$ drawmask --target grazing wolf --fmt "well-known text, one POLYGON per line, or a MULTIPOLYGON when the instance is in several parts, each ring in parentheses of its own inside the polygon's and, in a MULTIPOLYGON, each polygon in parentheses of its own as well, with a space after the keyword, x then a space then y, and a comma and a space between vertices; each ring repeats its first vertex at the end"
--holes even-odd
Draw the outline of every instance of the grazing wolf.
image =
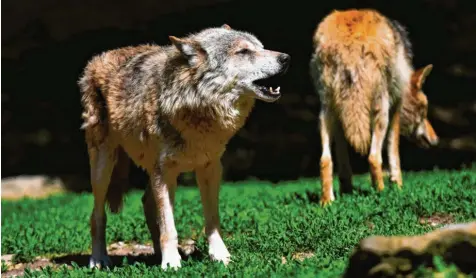
POLYGON ((230 138, 244 125, 256 99, 272 103, 280 98, 280 89, 264 85, 272 77, 285 73, 290 65, 290 55, 265 49, 260 41, 252 34, 232 29, 227 24, 217 28, 208 28, 182 38, 170 36, 171 46, 145 45, 115 49, 94 57, 89 61, 79 82, 82 103, 85 135, 90 161, 94 206, 91 217, 92 254, 89 267, 103 267, 110 264, 106 249, 105 229, 106 225, 105 203, 109 204, 112 212, 119 212, 126 186, 128 163, 129 158, 148 173, 150 181, 142 200, 148 227, 152 236, 155 252, 161 251, 163 268, 177 268, 181 266, 181 258, 178 251, 178 237, 173 217, 174 198, 178 175, 182 172, 195 171, 204 211, 210 258, 228 264, 231 256, 220 235, 218 200, 222 169, 220 159, 230 138))
POLYGON ((421 88, 432 68, 432 64, 416 71, 412 67, 412 57, 411 46, 405 29, 397 22, 387 18, 375 10, 355 10, 335 11, 324 18, 316 29, 313 39, 314 52, 310 62, 310 74, 321 102, 321 109, 319 117, 322 152, 320 163, 322 187, 321 205, 326 205, 334 200, 332 185, 333 165, 331 155, 331 144, 334 139, 340 183, 343 192, 350 192, 352 188, 352 172, 348 159, 347 142, 361 155, 368 155, 373 185, 380 191, 384 189, 382 166, 382 151, 384 140, 387 136, 391 181, 402 187, 399 151, 399 143, 400 125, 402 135, 415 139, 423 145, 435 145, 439 140, 427 118, 428 101, 421 88))

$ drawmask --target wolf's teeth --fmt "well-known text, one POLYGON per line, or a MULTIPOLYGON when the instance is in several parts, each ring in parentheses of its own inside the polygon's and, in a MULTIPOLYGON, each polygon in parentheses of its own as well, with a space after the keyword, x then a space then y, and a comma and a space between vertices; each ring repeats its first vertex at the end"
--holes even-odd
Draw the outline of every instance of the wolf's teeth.
POLYGON ((274 92, 272 87, 269 87, 269 90, 272 94, 274 92))
POLYGON ((276 93, 280 93, 280 87, 278 87, 275 91, 276 93))

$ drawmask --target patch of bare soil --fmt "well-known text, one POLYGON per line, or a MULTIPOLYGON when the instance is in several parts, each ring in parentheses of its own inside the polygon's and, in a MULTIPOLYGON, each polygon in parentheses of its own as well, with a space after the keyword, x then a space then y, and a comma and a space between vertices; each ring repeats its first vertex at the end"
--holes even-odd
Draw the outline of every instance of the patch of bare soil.
MULTIPOLYGON (((42 257, 37 257, 34 261, 27 263, 13 263, 13 254, 1 256, 1 260, 4 261, 7 266, 8 270, 2 273, 2 277, 14 277, 24 275, 25 269, 36 270, 49 266, 55 269, 64 265, 71 267, 73 263, 83 267, 88 266, 90 254, 73 254, 48 258, 42 257)), ((117 242, 108 246, 108 253, 113 266, 122 266, 125 259, 129 265, 138 262, 144 263, 147 265, 155 265, 160 264, 160 258, 154 255, 154 251, 151 244, 144 244, 117 242)), ((190 256, 201 256, 195 246, 195 242, 190 239, 180 242, 179 249, 183 258, 190 256)))
MULTIPOLYGON (((302 262, 303 261, 306 259, 313 257, 315 254, 311 252, 296 252, 298 253, 294 253, 291 257, 291 259, 302 262)), ((283 256, 281 259, 282 264, 286 264, 287 263, 287 259, 283 256)))
POLYGON ((34 261, 30 263, 22 263, 14 264, 11 262, 11 257, 12 259, 13 255, 4 255, 6 256, 2 256, 2 260, 5 261, 5 262, 8 267, 8 271, 4 272, 2 272, 2 277, 13 277, 20 276, 24 275, 24 272, 26 268, 35 269, 40 269, 49 265, 53 267, 53 265, 48 258, 38 258, 34 261), (7 259, 10 259, 10 261, 7 261, 7 259))
POLYGON ((419 219, 419 223, 423 225, 429 225, 433 227, 441 226, 450 224, 454 223, 454 218, 451 214, 437 213, 433 214, 433 215, 425 217, 420 217, 419 219))

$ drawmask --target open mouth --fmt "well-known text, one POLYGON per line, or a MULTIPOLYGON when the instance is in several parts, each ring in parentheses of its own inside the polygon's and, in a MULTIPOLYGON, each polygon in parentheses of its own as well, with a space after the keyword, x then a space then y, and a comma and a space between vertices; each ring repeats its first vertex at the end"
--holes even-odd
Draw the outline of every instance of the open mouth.
POLYGON ((273 77, 268 78, 260 79, 254 81, 253 83, 257 88, 258 89, 260 94, 257 96, 261 99, 267 101, 274 101, 280 98, 281 94, 280 92, 280 88, 281 87, 272 85, 273 83, 273 77))

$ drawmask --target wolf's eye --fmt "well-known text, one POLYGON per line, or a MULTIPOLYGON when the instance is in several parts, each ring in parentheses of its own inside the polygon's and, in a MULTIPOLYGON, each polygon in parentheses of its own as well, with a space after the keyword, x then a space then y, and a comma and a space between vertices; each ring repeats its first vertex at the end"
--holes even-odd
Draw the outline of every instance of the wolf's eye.
POLYGON ((251 52, 252 51, 247 48, 243 48, 239 50, 235 53, 238 54, 250 54, 251 52))

